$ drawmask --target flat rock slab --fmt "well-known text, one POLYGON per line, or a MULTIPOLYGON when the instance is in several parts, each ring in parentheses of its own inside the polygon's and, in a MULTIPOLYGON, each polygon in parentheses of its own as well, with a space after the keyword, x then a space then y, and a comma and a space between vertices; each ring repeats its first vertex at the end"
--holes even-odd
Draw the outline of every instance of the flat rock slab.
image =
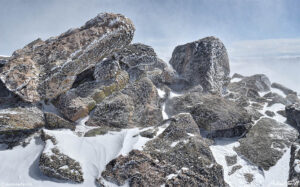
POLYGON ((70 30, 56 37, 51 38, 45 41, 38 39, 29 44, 22 49, 15 51, 9 60, 0 71, 0 78, 9 90, 15 93, 26 101, 35 102, 45 99, 50 99, 55 97, 71 88, 76 76, 85 70, 91 68, 96 63, 115 50, 122 48, 129 44, 132 40, 135 29, 131 21, 127 18, 119 14, 104 13, 97 16, 89 21, 82 27, 70 30))
POLYGON ((236 151, 243 156, 256 165, 261 167, 265 170, 269 170, 270 167, 274 166, 277 162, 282 156, 286 149, 291 146, 292 142, 296 140, 298 136, 298 131, 286 124, 281 123, 269 118, 261 118, 250 130, 247 134, 246 137, 239 140, 240 146, 236 148, 236 151))

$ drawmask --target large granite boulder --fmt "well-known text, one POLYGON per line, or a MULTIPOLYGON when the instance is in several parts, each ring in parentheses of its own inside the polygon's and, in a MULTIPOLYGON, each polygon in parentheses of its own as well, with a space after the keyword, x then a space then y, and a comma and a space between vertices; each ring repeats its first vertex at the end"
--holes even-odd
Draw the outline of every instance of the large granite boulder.
POLYGON ((107 97, 112 94, 124 88, 127 84, 129 79, 128 75, 126 71, 120 69, 119 63, 115 60, 110 59, 106 59, 96 64, 95 71, 93 72, 95 80, 85 82, 72 89, 61 95, 55 100, 53 102, 54 104, 65 117, 72 121, 75 121, 79 119, 88 115, 91 110, 95 108, 96 104, 101 102, 107 97))
POLYGON ((288 123, 296 127, 298 128, 296 129, 300 129, 300 104, 291 104, 293 105, 286 106, 285 111, 286 116, 287 120, 288 123))
POLYGON ((5 84, 8 89, 18 95, 26 101, 35 102, 45 99, 51 99, 70 89, 75 80, 77 75, 93 66, 107 55, 116 50, 124 47, 130 43, 133 37, 134 31, 134 27, 131 21, 127 18, 119 14, 105 13, 97 16, 89 21, 82 27, 70 30, 56 37, 51 38, 45 41, 38 39, 29 44, 22 49, 15 51, 10 59, 0 71, 0 78, 5 84))
POLYGON ((184 79, 192 86, 201 85, 205 92, 209 91, 221 93, 226 86, 229 82, 230 78, 229 77, 230 72, 229 61, 226 49, 224 45, 218 38, 212 37, 207 37, 197 41, 183 45, 178 46, 174 49, 170 63, 177 72, 180 77, 184 79))
POLYGON ((283 155, 286 150, 286 148, 290 147, 292 143, 296 140, 298 136, 298 131, 286 124, 281 123, 273 119, 267 118, 262 118, 252 127, 245 137, 239 140, 240 146, 236 148, 237 152, 242 155, 246 158, 251 162, 256 165, 263 168, 265 170, 269 170, 270 167, 274 166, 277 162, 283 155))
POLYGON ((187 112, 191 114, 199 127, 209 131, 210 135, 215 136, 223 136, 227 137, 238 136, 242 134, 247 130, 249 125, 252 121, 252 118, 248 111, 234 102, 226 99, 217 95, 203 94, 196 92, 191 92, 178 97, 173 98, 168 100, 166 104, 166 110, 169 115, 174 115, 183 112, 187 112))
POLYGON ((57 141, 55 137, 50 135, 43 131, 43 135, 42 137, 45 142, 45 147, 40 157, 39 163, 39 167, 42 173, 47 176, 61 180, 74 182, 76 183, 80 183, 84 182, 82 169, 80 163, 67 155, 63 154, 56 145, 57 145, 57 141))
POLYGON ((150 79, 145 77, 138 81, 130 84, 125 88, 121 91, 111 95, 98 104, 86 124, 92 126, 105 126, 122 128, 126 127, 145 126, 151 126, 158 125, 162 120, 162 113, 160 107, 160 99, 156 88, 150 79))

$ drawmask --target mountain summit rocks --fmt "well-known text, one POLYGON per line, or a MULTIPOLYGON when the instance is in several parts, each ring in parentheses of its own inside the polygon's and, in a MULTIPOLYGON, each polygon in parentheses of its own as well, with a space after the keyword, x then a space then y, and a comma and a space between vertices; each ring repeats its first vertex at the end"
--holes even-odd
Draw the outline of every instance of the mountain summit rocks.
POLYGON ((56 37, 51 38, 45 41, 38 39, 27 45, 22 49, 15 51, 10 59, 0 71, 0 78, 5 84, 8 89, 18 95, 24 100, 30 102, 36 102, 45 99, 51 99, 70 89, 76 78, 76 75, 93 66, 99 61, 115 50, 122 48, 129 44, 132 40, 135 29, 131 21, 127 18, 120 14, 104 13, 97 16, 89 21, 82 27, 70 30, 56 37))
POLYGON ((218 38, 214 37, 207 37, 197 41, 183 45, 178 46, 174 49, 170 63, 173 67, 178 73, 180 77, 184 79, 192 86, 201 85, 204 91, 215 92, 222 93, 224 88, 229 82, 230 78, 229 76, 230 72, 229 61, 226 48, 222 42, 218 38))

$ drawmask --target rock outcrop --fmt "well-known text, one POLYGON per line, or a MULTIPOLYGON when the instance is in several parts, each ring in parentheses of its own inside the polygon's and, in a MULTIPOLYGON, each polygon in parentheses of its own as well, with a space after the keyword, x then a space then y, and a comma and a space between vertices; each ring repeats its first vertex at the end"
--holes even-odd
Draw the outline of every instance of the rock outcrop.
POLYGON ((173 115, 182 112, 187 112, 191 114, 199 127, 209 131, 212 136, 218 136, 229 137, 242 135, 248 128, 249 123, 251 123, 251 115, 243 108, 239 106, 235 103, 222 97, 216 95, 204 94, 193 92, 194 93, 189 93, 182 96, 176 97, 167 101, 167 105, 166 110, 168 114, 173 115))
POLYGON ((75 130, 75 125, 61 117, 53 113, 46 112, 44 113, 45 119, 45 127, 48 129, 57 129, 64 128, 68 129, 75 130))
POLYGON ((130 43, 133 37, 134 27, 130 20, 119 14, 104 13, 106 14, 101 14, 87 22, 84 26, 76 29, 72 29, 56 37, 43 41, 40 39, 33 41, 22 49, 15 51, 10 59, 1 70, 0 74, 0 78, 5 84, 8 89, 18 95, 26 101, 35 102, 45 99, 51 99, 70 89, 75 80, 77 75, 93 66, 106 56, 116 50, 124 47, 130 43))
POLYGON ((236 151, 243 156, 256 165, 261 167, 265 170, 269 170, 270 167, 275 165, 282 156, 286 149, 291 146, 292 142, 296 140, 298 136, 298 132, 293 128, 279 122, 273 119, 267 118, 262 118, 257 122, 255 126, 251 128, 249 132, 246 135, 246 137, 239 140, 240 146, 236 148, 236 151))
POLYGON ((200 136, 200 132, 195 122, 190 114, 180 114, 175 116, 168 127, 157 137, 147 143, 143 151, 133 151, 127 156, 120 156, 112 161, 107 165, 106 169, 102 174, 102 178, 119 185, 123 185, 127 179, 130 186, 159 186, 165 184, 171 186, 175 186, 189 184, 194 184, 197 186, 225 186, 222 167, 216 163, 209 148, 210 141, 204 139, 200 136))
POLYGON ((297 92, 294 91, 278 83, 272 83, 271 87, 274 88, 281 90, 285 95, 294 94, 292 95, 297 95, 297 92))
POLYGON ((212 37, 207 37, 194 42, 179 46, 174 49, 170 63, 177 72, 181 78, 185 80, 192 86, 201 85, 203 89, 206 93, 207 91, 214 92, 222 93, 224 89, 229 82, 230 78, 229 79, 230 70, 228 57, 226 49, 222 42, 218 38, 212 37))
POLYGON ((94 73, 95 81, 88 81, 83 83, 61 95, 54 101, 54 104, 65 117, 72 121, 75 121, 79 119, 88 115, 91 110, 95 108, 96 104, 99 103, 112 94, 124 88, 127 84, 129 79, 128 75, 126 71, 121 70, 118 62, 114 60, 107 60, 102 61, 96 65, 94 73))
POLYGON ((129 84, 126 88, 119 92, 114 94, 107 98, 97 105, 90 118, 86 124, 92 126, 104 126, 121 128, 130 127, 142 126, 142 127, 158 125, 162 120, 162 115, 160 107, 160 102, 156 87, 154 85, 149 78, 144 78, 139 81, 129 84))

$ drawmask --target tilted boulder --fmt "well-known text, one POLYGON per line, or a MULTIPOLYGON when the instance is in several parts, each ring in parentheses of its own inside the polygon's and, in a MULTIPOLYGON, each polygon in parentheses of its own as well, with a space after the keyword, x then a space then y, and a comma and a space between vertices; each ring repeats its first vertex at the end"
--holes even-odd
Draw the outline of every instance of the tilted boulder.
POLYGON ((10 59, 1 70, 0 74, 0 78, 5 84, 7 88, 18 95, 26 101, 35 102, 45 99, 49 99, 54 98, 60 94, 70 89, 78 74, 90 68, 106 56, 116 50, 124 47, 130 43, 133 37, 134 31, 134 27, 131 21, 127 18, 119 14, 105 13, 97 16, 89 21, 82 27, 70 30, 56 37, 43 41, 40 39, 33 41, 22 49, 15 51, 10 59))
POLYGON ((230 72, 229 61, 226 48, 222 42, 218 38, 212 37, 207 37, 197 41, 183 45, 178 46, 174 49, 170 63, 177 72, 181 78, 185 79, 187 83, 191 86, 201 85, 203 87, 203 91, 207 92, 208 91, 222 93, 224 89, 229 82, 230 78, 229 76, 230 72))
POLYGON ((91 110, 95 108, 96 104, 99 103, 112 94, 122 89, 128 84, 129 78, 127 72, 120 69, 118 62, 114 60, 108 59, 102 61, 96 65, 94 73, 95 80, 85 82, 72 89, 61 95, 54 101, 54 104, 65 117, 72 121, 75 121, 79 119, 88 115, 91 110))
POLYGON ((45 142, 45 147, 40 157, 39 163, 39 167, 42 173, 47 176, 55 178, 61 180, 69 181, 78 183, 82 183, 84 181, 83 176, 83 174, 81 166, 79 162, 62 153, 56 145, 57 141, 55 137, 48 134, 46 133, 48 132, 43 131, 43 135, 42 137, 45 142))
POLYGON ((105 99, 97 105, 90 118, 86 123, 87 125, 94 126, 105 126, 121 128, 127 127, 144 126, 153 126, 159 124, 162 120, 162 113, 160 107, 160 100, 158 95, 157 90, 151 80, 145 77, 138 81, 130 84, 120 92, 113 94, 105 99))
POLYGON ((229 137, 242 135, 248 128, 249 124, 252 120, 252 118, 248 111, 234 102, 226 99, 217 95, 201 94, 194 92, 192 93, 188 93, 178 97, 173 98, 167 101, 166 110, 169 115, 173 115, 182 112, 187 112, 191 114, 199 127, 209 131, 211 135, 216 136, 222 136, 229 137))
POLYGON ((267 118, 262 118, 254 125, 246 135, 246 137, 239 140, 240 146, 236 148, 237 152, 242 155, 254 164, 261 167, 265 170, 269 170, 270 167, 274 166, 277 162, 283 155, 286 149, 286 148, 290 147, 292 143, 296 140, 298 136, 298 131, 286 124, 281 123, 273 119, 267 118))

